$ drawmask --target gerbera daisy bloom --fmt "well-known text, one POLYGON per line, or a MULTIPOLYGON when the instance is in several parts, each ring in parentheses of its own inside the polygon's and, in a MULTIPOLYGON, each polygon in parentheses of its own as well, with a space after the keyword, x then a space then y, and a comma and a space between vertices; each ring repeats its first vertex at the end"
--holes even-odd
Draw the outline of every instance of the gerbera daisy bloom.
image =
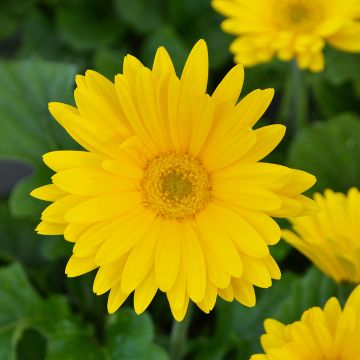
POLYGON ((290 324, 286 325, 274 319, 267 319, 264 324, 266 334, 261 336, 261 343, 265 353, 254 355, 249 360, 325 360, 329 359, 340 360, 360 360, 360 285, 350 295, 343 309, 336 298, 332 298, 327 301, 323 309, 319 307, 314 307, 304 312, 300 320, 290 324))
POLYGON ((321 210, 318 214, 301 218, 291 218, 293 231, 288 230, 284 230, 282 234, 284 239, 310 259, 319 268, 326 274, 336 281, 347 281, 359 283, 360 281, 360 194, 356 188, 351 188, 347 195, 340 193, 336 193, 327 189, 323 195, 316 193, 313 198, 319 206, 321 210))
POLYGON ((291 216, 312 213, 315 202, 300 194, 314 184, 316 178, 304 172, 269 163, 258 163, 282 140, 285 130, 283 125, 272 125, 252 130, 253 126, 265 111, 273 96, 273 89, 253 91, 237 104, 243 81, 243 68, 239 64, 230 71, 211 96, 206 94, 208 71, 208 56, 206 43, 201 40, 191 50, 180 79, 176 75, 171 59, 164 48, 158 48, 152 69, 145 67, 134 57, 129 55, 124 58, 123 74, 116 75, 114 84, 92 70, 76 78, 75 107, 59 103, 49 103, 50 113, 86 151, 55 151, 44 155, 44 162, 57 173, 52 177, 52 184, 33 190, 32 196, 54 202, 44 210, 37 232, 41 234, 64 234, 65 239, 74 243, 73 254, 66 267, 67 276, 77 276, 98 268, 93 290, 97 295, 109 291, 108 310, 113 313, 134 290, 134 308, 138 314, 146 309, 158 289, 166 293, 174 318, 183 319, 190 299, 207 313, 213 308, 218 294, 230 302, 233 298, 250 307, 255 304, 254 286, 270 287, 272 278, 280 279, 280 272, 267 246, 277 243, 281 235, 279 227, 270 216, 291 216))
POLYGON ((360 0, 255 0, 251 1, 245 0, 212 0, 212 4, 215 10, 229 18, 222 22, 222 29, 226 32, 239 36, 231 44, 230 49, 235 55, 235 62, 250 66, 269 61, 275 56, 284 61, 288 61, 295 58, 300 69, 308 69, 314 72, 322 71, 324 67, 323 49, 326 43, 342 51, 353 52, 360 52, 360 0))

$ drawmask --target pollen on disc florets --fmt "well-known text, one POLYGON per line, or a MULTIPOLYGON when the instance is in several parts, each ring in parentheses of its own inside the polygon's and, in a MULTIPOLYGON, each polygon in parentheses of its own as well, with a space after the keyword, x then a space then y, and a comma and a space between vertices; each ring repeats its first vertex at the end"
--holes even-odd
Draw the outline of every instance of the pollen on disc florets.
POLYGON ((179 219, 190 218, 203 209, 209 201, 211 193, 211 188, 209 175, 199 160, 193 158, 187 154, 181 153, 166 153, 153 158, 148 162, 146 166, 142 183, 142 187, 146 204, 160 216, 169 219, 179 219))

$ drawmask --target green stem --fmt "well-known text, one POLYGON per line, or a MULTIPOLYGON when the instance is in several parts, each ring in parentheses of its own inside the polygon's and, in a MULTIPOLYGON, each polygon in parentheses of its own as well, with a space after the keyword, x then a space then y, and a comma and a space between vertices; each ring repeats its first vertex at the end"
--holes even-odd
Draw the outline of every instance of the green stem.
POLYGON ((306 73, 302 72, 299 68, 295 59, 292 64, 292 87, 291 91, 292 95, 292 99, 290 113, 289 125, 291 134, 294 135, 301 129, 307 125, 308 119, 308 90, 306 82, 306 73))
POLYGON ((287 127, 289 137, 294 137, 296 133, 308 123, 308 88, 306 76, 307 74, 303 72, 299 69, 295 60, 291 63, 291 70, 285 80, 284 89, 279 111, 278 116, 285 124, 287 127))
POLYGON ((183 321, 179 322, 175 320, 173 322, 170 338, 170 360, 179 360, 183 359, 183 358, 186 353, 186 347, 187 335, 191 319, 192 311, 192 307, 190 303, 186 316, 183 321))

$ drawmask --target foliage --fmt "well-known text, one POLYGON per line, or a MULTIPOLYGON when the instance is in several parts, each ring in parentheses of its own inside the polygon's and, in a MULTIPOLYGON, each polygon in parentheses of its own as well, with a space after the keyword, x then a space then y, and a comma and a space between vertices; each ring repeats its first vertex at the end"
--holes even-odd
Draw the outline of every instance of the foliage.
MULTIPOLYGON (((136 316, 130 307, 124 307, 114 315, 108 316, 103 297, 96 297, 91 290, 92 274, 81 279, 67 279, 64 275, 65 262, 70 255, 71 246, 60 237, 37 236, 33 230, 44 205, 28 196, 32 189, 49 181, 51 173, 42 163, 42 155, 50 150, 73 149, 78 147, 48 113, 47 104, 50 100, 71 103, 74 75, 92 67, 111 79, 122 69, 122 57, 129 52, 137 56, 150 67, 157 46, 164 45, 169 50, 179 74, 190 48, 200 38, 205 38, 209 46, 210 66, 209 93, 233 64, 228 48, 233 38, 222 32, 219 25, 222 18, 211 9, 209 0, 92 0, 1 0, 0 5, 0 184, 3 178, 1 160, 6 159, 31 166, 32 174, 20 180, 11 191, 0 200, 0 359, 43 360, 124 359, 128 360, 167 359, 171 318, 163 297, 158 296, 147 314, 136 316)), ((325 72, 316 75, 303 72, 301 82, 295 82, 290 64, 274 61, 246 70, 245 94, 256 88, 275 87, 276 96, 262 123, 284 122, 290 130, 279 150, 267 159, 311 172, 317 176, 318 182, 312 191, 321 191, 327 187, 344 192, 351 186, 360 187, 360 79, 359 54, 349 54, 327 49, 325 72), (295 124, 294 95, 305 94, 308 100, 306 126, 295 124)), ((213 314, 204 316, 194 308, 187 348, 189 359, 248 359, 251 354, 259 351, 259 337, 263 331, 263 320, 269 316, 288 323, 299 318, 303 310, 316 305, 322 306, 330 296, 338 296, 343 302, 351 288, 334 283, 311 266, 303 273, 308 264, 285 243, 281 243, 270 249, 282 268, 283 278, 268 289, 258 289, 256 307, 249 309, 238 304, 219 301, 213 314)), ((282 220, 281 227, 289 226, 282 220)))

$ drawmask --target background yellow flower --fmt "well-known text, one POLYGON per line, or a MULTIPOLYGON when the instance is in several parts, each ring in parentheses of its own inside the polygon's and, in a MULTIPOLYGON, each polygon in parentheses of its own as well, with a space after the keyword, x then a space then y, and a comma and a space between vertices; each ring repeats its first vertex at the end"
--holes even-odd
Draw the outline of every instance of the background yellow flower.
POLYGON ((300 320, 290 324, 286 325, 274 319, 267 319, 264 324, 266 332, 261 338, 261 343, 265 353, 254 355, 249 360, 322 360, 326 359, 347 360, 360 360, 360 285, 350 295, 343 309, 342 310, 338 300, 334 297, 328 300, 323 309, 318 307, 314 307, 304 312, 300 320))
POLYGON ((213 0, 212 4, 215 10, 229 18, 222 22, 222 30, 238 36, 229 47, 235 56, 235 62, 250 66, 269 61, 275 56, 284 61, 288 61, 295 58, 300 69, 308 69, 314 72, 318 72, 324 69, 324 60, 323 49, 327 43, 336 48, 343 51, 354 52, 360 52, 360 1, 356 0, 258 0, 252 1, 242 0, 213 0))
POLYGON ((94 292, 100 295, 109 291, 108 308, 110 313, 115 312, 134 290, 134 306, 137 313, 143 312, 151 302, 158 289, 166 293, 174 318, 183 320, 190 299, 206 312, 213 309, 218 295, 228 301, 235 299, 247 306, 255 306, 254 285, 265 288, 271 286, 272 280, 281 278, 279 268, 269 252, 268 245, 277 244, 281 231, 271 216, 285 217, 309 214, 317 209, 315 203, 301 194, 315 183, 315 177, 302 171, 259 161, 274 149, 284 136, 285 126, 273 125, 252 129, 267 108, 273 96, 273 89, 253 91, 237 104, 243 81, 243 68, 239 65, 233 68, 210 96, 206 94, 208 71, 207 44, 202 40, 195 45, 188 58, 180 79, 176 76, 171 59, 164 48, 158 49, 151 71, 130 55, 125 58, 123 74, 116 75, 115 85, 94 71, 88 71, 85 76, 78 76, 75 94, 76 107, 60 103, 50 103, 50 111, 67 132, 88 151, 55 151, 44 155, 44 162, 57 173, 51 178, 53 183, 34 190, 31 195, 54 203, 44 210, 37 231, 41 234, 64 234, 65 239, 74 243, 73 254, 66 267, 67 276, 78 276, 99 267, 94 283, 94 292))
POLYGON ((327 189, 323 195, 316 193, 314 199, 321 209, 320 213, 310 216, 290 219, 293 231, 285 230, 282 233, 283 238, 306 256, 327 275, 337 281, 343 280, 358 283, 360 282, 360 192, 355 188, 351 188, 346 195, 341 193, 337 193, 327 189))

